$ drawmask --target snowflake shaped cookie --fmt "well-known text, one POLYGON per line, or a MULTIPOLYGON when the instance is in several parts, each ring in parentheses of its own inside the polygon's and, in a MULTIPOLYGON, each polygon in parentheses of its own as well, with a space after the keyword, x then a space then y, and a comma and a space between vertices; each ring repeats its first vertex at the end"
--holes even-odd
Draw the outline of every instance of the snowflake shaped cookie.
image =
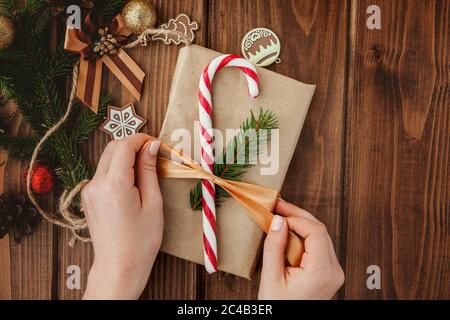
POLYGON ((103 125, 102 124, 101 130, 109 134, 114 140, 118 140, 123 139, 129 136, 138 132, 145 124, 146 120, 136 114, 135 109, 133 104, 129 104, 121 108, 116 107, 112 106, 108 106, 107 119, 103 125))

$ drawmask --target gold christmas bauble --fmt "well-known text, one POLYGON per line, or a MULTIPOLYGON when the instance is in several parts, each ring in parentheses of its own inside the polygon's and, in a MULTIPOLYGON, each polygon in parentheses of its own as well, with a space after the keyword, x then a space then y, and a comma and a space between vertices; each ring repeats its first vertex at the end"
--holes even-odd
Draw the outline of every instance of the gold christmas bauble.
POLYGON ((124 20, 126 27, 132 32, 136 34, 141 34, 142 32, 155 26, 157 18, 157 14, 154 7, 149 0, 132 0, 125 5, 122 11, 122 16, 124 20))
POLYGON ((6 16, 2 15, 0 15, 0 50, 5 49, 11 45, 14 40, 15 36, 15 27, 13 22, 12 19, 6 16))

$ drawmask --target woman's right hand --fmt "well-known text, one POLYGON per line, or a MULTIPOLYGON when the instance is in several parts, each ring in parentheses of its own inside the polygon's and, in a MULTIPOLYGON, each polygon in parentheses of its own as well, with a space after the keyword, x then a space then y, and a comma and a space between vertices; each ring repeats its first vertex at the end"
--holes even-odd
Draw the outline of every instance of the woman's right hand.
POLYGON ((264 244, 263 265, 258 299, 267 299, 306 300, 317 299, 331 299, 344 282, 344 273, 337 259, 331 239, 324 224, 308 212, 282 200, 277 202, 276 211, 279 215, 275 215, 264 244), (289 228, 304 239, 305 251, 299 268, 285 267, 285 252, 289 228))
POLYGON ((138 299, 146 285, 155 260, 161 245, 164 224, 163 211, 163 203, 158 181, 156 166, 160 141, 154 141, 147 135, 140 133, 129 136, 124 140, 110 142, 100 158, 95 175, 83 190, 81 194, 82 202, 94 250, 94 262, 90 271, 84 299, 138 299), (152 140, 151 145, 146 143, 152 140))

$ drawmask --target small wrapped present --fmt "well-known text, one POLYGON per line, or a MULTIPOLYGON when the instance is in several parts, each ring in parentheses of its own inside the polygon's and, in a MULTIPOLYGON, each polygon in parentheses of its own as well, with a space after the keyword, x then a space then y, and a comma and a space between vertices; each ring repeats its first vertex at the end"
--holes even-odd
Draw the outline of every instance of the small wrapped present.
MULTIPOLYGON (((257 99, 253 99, 248 96, 246 80, 239 70, 230 68, 222 71, 215 77, 213 85, 213 107, 214 111, 213 126, 218 129, 225 135, 226 129, 236 129, 250 116, 250 109, 257 113, 260 108, 273 111, 277 115, 279 124, 279 140, 270 143, 277 143, 277 155, 271 155, 276 166, 271 175, 261 174, 261 168, 269 165, 261 164, 254 165, 244 174, 243 181, 277 190, 281 188, 298 140, 315 89, 315 85, 308 85, 262 68, 258 68, 260 93, 257 99)), ((181 49, 173 79, 169 103, 164 123, 159 138, 170 146, 179 144, 179 129, 190 132, 192 151, 198 151, 190 156, 198 161, 200 157, 199 139, 194 136, 200 134, 198 128, 199 111, 198 102, 199 80, 206 65, 221 53, 193 45, 181 49)), ((161 251, 202 265, 204 260, 203 246, 202 213, 191 209, 189 194, 199 180, 179 179, 162 179, 160 183, 164 200, 165 228, 161 251)), ((250 279, 255 269, 263 238, 263 232, 250 217, 239 203, 230 198, 221 203, 217 210, 217 224, 218 266, 220 270, 250 279)))

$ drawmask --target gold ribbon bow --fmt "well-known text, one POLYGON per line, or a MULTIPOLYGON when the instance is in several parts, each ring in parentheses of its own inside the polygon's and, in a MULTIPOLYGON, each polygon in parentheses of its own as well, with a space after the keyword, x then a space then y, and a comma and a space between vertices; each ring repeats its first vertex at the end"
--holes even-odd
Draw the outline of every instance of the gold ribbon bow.
MULTIPOLYGON (((97 39, 98 26, 93 21, 92 17, 88 15, 85 20, 86 30, 67 27, 64 48, 69 51, 81 54, 80 63, 76 95, 81 101, 92 109, 96 114, 98 110, 102 75, 102 65, 105 64, 138 101, 140 99, 143 82, 145 74, 124 50, 118 47, 116 54, 106 54, 99 56, 92 52, 92 46, 97 39)), ((131 33, 126 27, 121 15, 119 14, 107 25, 115 36, 127 39, 131 33)))
MULTIPOLYGON (((271 189, 243 182, 224 179, 218 177, 203 170, 200 164, 183 154, 175 150, 165 143, 161 142, 160 153, 157 166, 159 178, 209 179, 221 187, 226 191, 245 208, 250 216, 254 221, 264 232, 268 232, 274 215, 272 214, 279 197, 279 192, 271 189), (178 161, 170 160, 175 158, 178 161)), ((304 252, 304 244, 300 237, 293 232, 289 231, 288 241, 286 249, 286 257, 289 265, 296 267, 300 265, 301 258, 304 252)), ((154 140, 150 140, 141 150, 146 150, 146 146, 154 140)))

